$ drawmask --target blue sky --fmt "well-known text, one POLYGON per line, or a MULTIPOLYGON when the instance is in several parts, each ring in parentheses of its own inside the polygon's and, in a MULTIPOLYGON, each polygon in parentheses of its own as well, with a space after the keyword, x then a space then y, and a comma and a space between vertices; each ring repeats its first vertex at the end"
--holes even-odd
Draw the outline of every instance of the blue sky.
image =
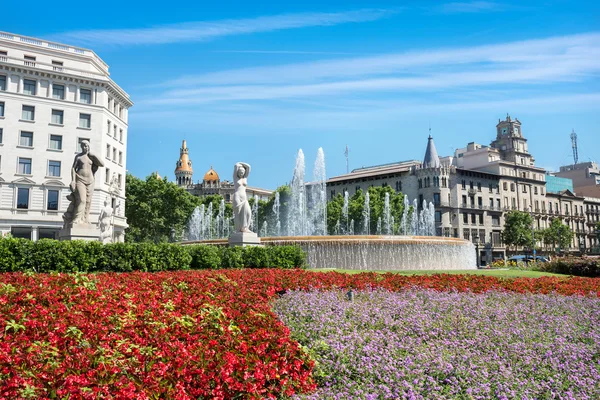
POLYGON ((156 170, 172 179, 182 139, 187 139, 197 181, 212 164, 223 179, 230 179, 234 162, 245 161, 254 166, 249 184, 272 189, 291 180, 296 151, 302 147, 307 159, 308 178, 319 146, 325 149, 328 177, 345 173, 344 146, 350 147, 350 168, 423 157, 430 125, 439 154, 447 155, 471 141, 487 144, 495 138, 495 124, 508 113, 520 120, 537 165, 550 169, 572 162, 569 134, 573 128, 579 134, 580 160, 600 160, 600 3, 593 1, 547 1, 533 2, 451 1, 363 2, 353 1, 253 2, 192 2, 175 7, 130 1, 117 3, 61 2, 59 15, 45 3, 11 6, 11 15, 25 15, 33 9, 40 10, 35 24, 23 24, 23 18, 4 19, 0 29, 92 48, 109 64, 112 78, 130 94, 135 104, 130 113, 127 168, 141 178, 156 170))

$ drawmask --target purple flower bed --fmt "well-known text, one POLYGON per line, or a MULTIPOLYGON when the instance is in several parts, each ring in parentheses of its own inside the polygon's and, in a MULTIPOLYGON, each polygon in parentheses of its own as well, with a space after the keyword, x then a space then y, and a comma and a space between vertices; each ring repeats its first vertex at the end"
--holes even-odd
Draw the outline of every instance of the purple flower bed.
POLYGON ((300 342, 317 361, 314 373, 320 387, 316 393, 302 398, 361 399, 444 399, 448 398, 481 399, 536 399, 541 398, 600 399, 600 299, 590 297, 523 294, 491 292, 483 294, 437 292, 426 290, 413 290, 394 293, 381 290, 356 292, 354 302, 347 301, 344 291, 309 292, 291 291, 275 302, 274 309, 281 319, 292 330, 292 337, 300 342))

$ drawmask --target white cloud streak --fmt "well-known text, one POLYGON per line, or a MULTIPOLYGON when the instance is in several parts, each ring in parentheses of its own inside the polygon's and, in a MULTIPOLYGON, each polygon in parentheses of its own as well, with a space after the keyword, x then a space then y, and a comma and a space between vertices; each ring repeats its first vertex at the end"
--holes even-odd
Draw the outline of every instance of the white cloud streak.
POLYGON ((68 32, 52 35, 48 38, 52 40, 89 45, 115 45, 122 46, 141 45, 164 44, 180 42, 193 42, 208 41, 227 36, 240 35, 289 29, 322 26, 331 26, 340 24, 372 21, 387 17, 397 11, 378 9, 362 9, 350 11, 333 13, 307 13, 285 14, 245 19, 232 19, 207 22, 191 22, 145 28, 100 30, 87 30, 68 32))
POLYGON ((468 87, 476 88, 507 85, 535 85, 554 84, 558 82, 581 82, 600 72, 600 33, 585 34, 467 48, 439 49, 364 57, 345 58, 332 60, 230 70, 185 77, 161 84, 163 91, 160 96, 153 95, 151 99, 140 100, 137 104, 204 104, 214 102, 311 98, 338 95, 349 96, 364 93, 380 93, 388 95, 438 91, 468 87))
POLYGON ((443 13, 451 14, 460 13, 474 13, 491 12, 503 10, 505 8, 502 4, 494 2, 482 1, 473 1, 471 2, 452 2, 443 4, 436 8, 436 11, 443 13))

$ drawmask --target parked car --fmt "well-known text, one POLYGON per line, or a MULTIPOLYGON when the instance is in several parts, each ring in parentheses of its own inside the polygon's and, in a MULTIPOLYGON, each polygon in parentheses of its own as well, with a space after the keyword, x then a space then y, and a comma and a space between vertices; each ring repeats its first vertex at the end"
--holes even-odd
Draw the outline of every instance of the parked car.
MULTIPOLYGON (((512 261, 517 262, 528 263, 532 261, 534 256, 530 255, 516 255, 507 259, 507 261, 512 261)), ((548 258, 541 256, 535 256, 535 261, 538 262, 548 262, 548 258)))

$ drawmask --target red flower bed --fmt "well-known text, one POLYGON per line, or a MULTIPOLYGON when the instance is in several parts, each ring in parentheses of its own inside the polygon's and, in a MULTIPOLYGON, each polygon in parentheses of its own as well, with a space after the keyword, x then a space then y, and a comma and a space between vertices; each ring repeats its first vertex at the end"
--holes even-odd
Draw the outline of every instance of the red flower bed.
POLYGON ((317 273, 299 270, 223 270, 219 271, 187 271, 152 273, 105 273, 93 275, 0 274, 0 398, 140 398, 273 398, 313 390, 315 385, 311 377, 312 363, 289 336, 289 330, 279 322, 270 309, 269 301, 282 289, 348 287, 357 288, 382 287, 393 290, 414 286, 443 290, 475 291, 502 290, 522 292, 600 295, 600 280, 587 278, 539 278, 501 279, 492 277, 451 275, 411 276, 367 273, 356 275, 333 273, 317 273))

